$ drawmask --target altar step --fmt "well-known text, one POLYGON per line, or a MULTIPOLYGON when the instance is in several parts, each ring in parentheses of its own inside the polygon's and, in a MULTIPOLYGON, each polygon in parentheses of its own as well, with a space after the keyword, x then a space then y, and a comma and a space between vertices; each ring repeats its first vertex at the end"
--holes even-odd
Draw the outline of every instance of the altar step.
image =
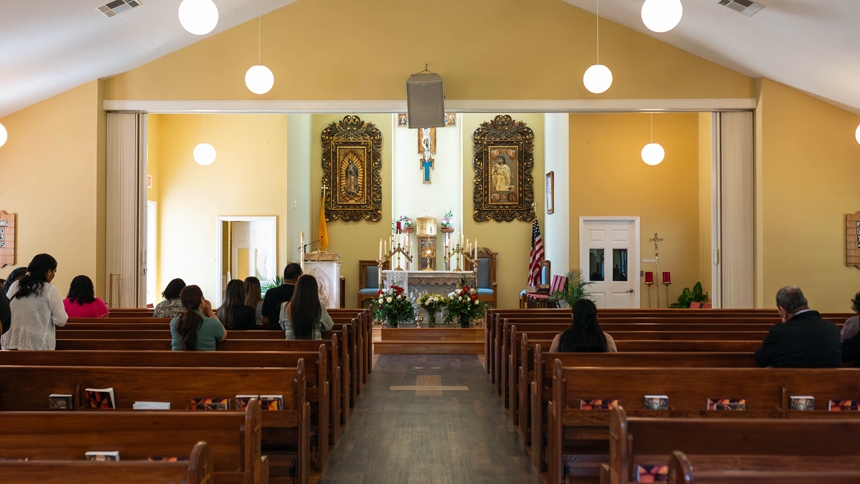
POLYGON ((484 354, 484 328, 440 328, 381 328, 381 340, 374 342, 374 354, 380 354, 446 355, 451 354, 484 354))

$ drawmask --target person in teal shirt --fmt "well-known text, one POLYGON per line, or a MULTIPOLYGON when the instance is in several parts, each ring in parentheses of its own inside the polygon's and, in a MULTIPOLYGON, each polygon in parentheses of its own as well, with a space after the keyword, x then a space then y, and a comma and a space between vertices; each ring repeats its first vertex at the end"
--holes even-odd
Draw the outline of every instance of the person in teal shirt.
POLYGON ((188 285, 180 291, 180 299, 185 312, 181 315, 173 318, 170 323, 170 327, 172 338, 171 345, 173 351, 216 351, 216 343, 225 340, 227 336, 227 332, 212 310, 210 302, 205 299, 200 288, 195 285, 188 285))

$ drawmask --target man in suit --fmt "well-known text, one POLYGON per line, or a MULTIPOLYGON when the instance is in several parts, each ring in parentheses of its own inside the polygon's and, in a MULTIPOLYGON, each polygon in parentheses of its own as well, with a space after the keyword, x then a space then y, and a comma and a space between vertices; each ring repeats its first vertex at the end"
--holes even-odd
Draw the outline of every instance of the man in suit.
POLYGON ((839 328, 833 323, 823 320, 818 312, 810 310, 806 298, 797 286, 786 286, 779 290, 776 297, 777 306, 783 324, 777 324, 772 327, 760 347, 755 353, 755 361, 761 367, 790 368, 816 368, 841 366, 842 345, 839 328))
POLYGON ((300 264, 296 263, 290 263, 285 268, 283 274, 283 281, 282 285, 268 290, 265 295, 262 308, 262 322, 265 329, 281 330, 279 322, 281 303, 290 301, 292 297, 297 279, 303 274, 300 264))

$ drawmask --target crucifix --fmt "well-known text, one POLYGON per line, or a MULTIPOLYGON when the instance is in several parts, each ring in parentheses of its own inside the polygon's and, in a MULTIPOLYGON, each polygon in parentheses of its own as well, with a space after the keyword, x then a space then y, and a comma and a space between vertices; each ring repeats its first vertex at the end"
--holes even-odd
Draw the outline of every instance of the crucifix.
POLYGON ((430 173, 431 169, 434 169, 434 159, 430 158, 420 160, 420 169, 423 170, 423 183, 427 184, 431 184, 431 180, 430 173))
MULTIPOLYGON (((659 248, 658 243, 663 241, 665 239, 657 237, 659 233, 655 232, 654 237, 649 239, 649 242, 654 242, 655 266, 655 277, 659 277, 659 248)), ((657 302, 658 308, 660 308, 659 287, 657 290, 657 302)), ((649 288, 649 295, 650 293, 650 286, 649 288)), ((668 305, 668 298, 667 303, 668 305)))

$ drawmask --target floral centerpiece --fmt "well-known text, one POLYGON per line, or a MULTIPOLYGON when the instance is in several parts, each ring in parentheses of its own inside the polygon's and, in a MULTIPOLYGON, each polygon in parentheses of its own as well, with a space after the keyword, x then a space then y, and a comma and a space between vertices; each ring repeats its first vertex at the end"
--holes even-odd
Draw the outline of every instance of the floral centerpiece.
POLYGON ((449 209, 444 215, 441 221, 441 231, 446 233, 454 231, 453 220, 453 210, 449 209))
POLYGON ((442 294, 435 294, 423 293, 418 300, 419 307, 427 311, 429 319, 428 323, 429 327, 435 327, 436 317, 436 313, 445 307, 446 300, 442 294))
POLYGON ((401 232, 406 232, 406 233, 414 231, 414 219, 401 215, 395 222, 395 229, 400 229, 401 232))
POLYGON ((388 289, 378 291, 374 313, 374 318, 379 321, 388 321, 390 327, 397 327, 400 322, 411 321, 415 319, 415 309, 411 301, 402 287, 393 285, 388 289))
POLYGON ((469 327, 472 320, 482 315, 484 311, 484 304, 478 298, 477 291, 467 285, 459 289, 449 293, 446 303, 446 310, 445 323, 451 323, 456 319, 460 327, 469 327))

